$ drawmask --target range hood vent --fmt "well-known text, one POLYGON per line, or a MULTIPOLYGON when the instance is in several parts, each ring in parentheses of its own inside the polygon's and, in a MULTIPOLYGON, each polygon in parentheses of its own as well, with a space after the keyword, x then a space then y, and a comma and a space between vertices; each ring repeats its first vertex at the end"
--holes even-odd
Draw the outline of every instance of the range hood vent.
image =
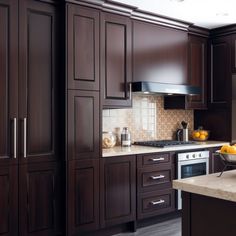
POLYGON ((132 85, 132 92, 144 94, 155 94, 172 95, 197 95, 201 94, 201 88, 193 86, 183 85, 169 84, 165 83, 151 82, 133 82, 132 85))

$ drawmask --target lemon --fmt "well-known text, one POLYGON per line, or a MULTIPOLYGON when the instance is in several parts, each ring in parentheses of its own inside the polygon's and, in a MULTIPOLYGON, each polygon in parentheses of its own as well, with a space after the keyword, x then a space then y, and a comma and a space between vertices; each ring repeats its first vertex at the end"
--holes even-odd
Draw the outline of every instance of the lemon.
POLYGON ((193 138, 199 138, 200 136, 200 132, 194 132, 193 136, 195 137, 193 138))
POLYGON ((207 137, 203 134, 202 133, 199 137, 200 140, 205 140, 206 138, 207 137))

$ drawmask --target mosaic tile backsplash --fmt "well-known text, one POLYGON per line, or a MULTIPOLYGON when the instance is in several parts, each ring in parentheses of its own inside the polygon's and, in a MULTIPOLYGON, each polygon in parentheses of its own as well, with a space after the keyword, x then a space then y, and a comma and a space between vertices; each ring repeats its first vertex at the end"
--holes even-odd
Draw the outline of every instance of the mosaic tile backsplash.
POLYGON ((175 131, 179 128, 181 128, 181 121, 185 121, 189 123, 190 132, 193 128, 193 110, 164 110, 163 105, 164 100, 162 96, 143 96, 133 95, 133 105, 132 109, 107 109, 103 110, 103 131, 112 131, 116 133, 119 139, 123 127, 128 127, 131 133, 132 142, 137 141, 148 140, 175 139, 175 131))

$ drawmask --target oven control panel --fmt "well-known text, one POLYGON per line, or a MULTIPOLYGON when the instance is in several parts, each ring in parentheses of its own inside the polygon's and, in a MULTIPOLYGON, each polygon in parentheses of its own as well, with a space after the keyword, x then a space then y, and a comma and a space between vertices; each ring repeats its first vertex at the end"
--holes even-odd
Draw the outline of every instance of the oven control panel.
POLYGON ((188 160, 201 159, 209 158, 209 151, 205 150, 207 151, 197 151, 191 152, 179 153, 177 154, 178 158, 178 161, 184 161, 188 160))

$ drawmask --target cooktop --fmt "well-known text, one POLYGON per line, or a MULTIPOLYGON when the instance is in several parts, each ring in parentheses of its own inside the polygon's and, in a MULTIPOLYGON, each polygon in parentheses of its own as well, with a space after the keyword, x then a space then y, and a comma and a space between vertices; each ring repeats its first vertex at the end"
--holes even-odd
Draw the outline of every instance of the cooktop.
POLYGON ((134 142, 134 145, 148 146, 155 147, 165 147, 172 146, 185 145, 196 144, 196 142, 192 141, 185 141, 169 140, 154 140, 150 141, 140 141, 134 142))

